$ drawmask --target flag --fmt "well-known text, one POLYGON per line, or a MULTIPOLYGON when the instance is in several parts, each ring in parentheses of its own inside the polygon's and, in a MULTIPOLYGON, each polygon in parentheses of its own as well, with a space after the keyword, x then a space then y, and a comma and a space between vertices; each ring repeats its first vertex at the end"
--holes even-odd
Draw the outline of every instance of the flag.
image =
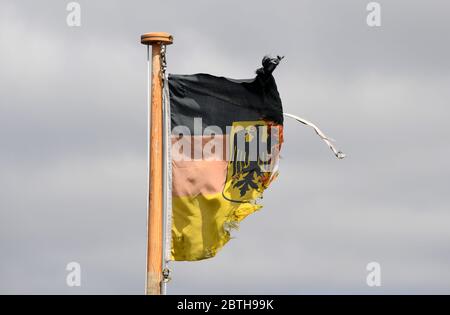
POLYGON ((256 71, 256 78, 245 80, 238 80, 204 74, 184 75, 169 75, 171 140, 172 192, 172 234, 171 259, 179 261, 193 261, 213 257, 231 238, 231 230, 237 228, 240 221, 261 208, 258 200, 277 174, 279 154, 283 138, 283 114, 281 100, 272 73, 282 58, 278 57, 274 58, 264 57, 261 68, 256 71))

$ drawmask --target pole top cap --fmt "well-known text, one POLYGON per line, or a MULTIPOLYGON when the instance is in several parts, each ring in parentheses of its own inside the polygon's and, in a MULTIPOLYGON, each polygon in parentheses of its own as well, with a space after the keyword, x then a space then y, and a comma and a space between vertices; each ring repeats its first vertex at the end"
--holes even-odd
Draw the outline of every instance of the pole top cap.
POLYGON ((152 32, 150 33, 146 33, 142 35, 141 36, 141 43, 145 45, 152 45, 156 43, 160 43, 165 45, 169 45, 173 43, 173 36, 168 33, 164 32, 152 32))

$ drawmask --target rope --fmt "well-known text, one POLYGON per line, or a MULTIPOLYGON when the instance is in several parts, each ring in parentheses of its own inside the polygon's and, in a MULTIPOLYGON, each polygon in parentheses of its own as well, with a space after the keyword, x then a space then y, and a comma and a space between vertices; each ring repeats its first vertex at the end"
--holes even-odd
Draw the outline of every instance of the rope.
POLYGON ((161 45, 161 71, 163 86, 163 101, 164 143, 164 195, 164 257, 162 277, 163 277, 163 294, 166 294, 166 285, 171 279, 170 275, 171 271, 168 266, 171 259, 172 227, 172 172, 171 141, 170 100, 168 84, 168 80, 166 72, 167 65, 166 60, 166 45, 161 45))
MULTIPOLYGON (((149 209, 149 188, 150 190, 149 183, 150 161, 150 128, 151 120, 150 116, 151 114, 150 103, 150 99, 151 95, 150 88, 151 81, 150 77, 151 73, 150 68, 150 49, 147 44, 147 115, 148 119, 147 126, 147 131, 146 135, 147 139, 147 180, 146 179, 147 185, 147 192, 146 205, 146 209, 149 209)), ((146 270, 145 281, 145 292, 147 292, 147 283, 148 281, 147 272, 146 270)), ((148 210, 147 213, 146 224, 147 234, 149 229, 148 223, 149 221, 148 214, 148 210)), ((148 264, 148 256, 146 253, 146 267, 148 264)))
POLYGON ((346 157, 346 156, 342 151, 338 151, 331 142, 335 142, 335 140, 328 137, 313 123, 295 115, 294 115, 287 113, 283 113, 284 116, 292 118, 301 123, 308 126, 312 127, 315 131, 318 136, 324 141, 333 152, 335 156, 339 159, 342 159, 346 157))

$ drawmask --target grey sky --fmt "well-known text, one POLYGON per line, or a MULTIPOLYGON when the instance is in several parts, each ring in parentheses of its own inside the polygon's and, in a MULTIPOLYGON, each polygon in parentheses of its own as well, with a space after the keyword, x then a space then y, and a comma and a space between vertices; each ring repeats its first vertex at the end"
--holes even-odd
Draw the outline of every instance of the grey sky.
POLYGON ((265 53, 286 55, 275 75, 285 110, 316 122, 349 156, 339 162, 312 131, 288 119, 287 124, 279 178, 265 194, 263 210, 245 219, 235 238, 214 259, 191 263, 172 263, 173 277, 168 293, 450 293, 450 257, 449 132, 450 66, 449 21, 450 3, 446 1, 378 0, 382 7, 382 27, 370 29, 366 24, 366 0, 260 1, 81 1, 82 27, 70 29, 66 24, 66 1, 3 1, 0 7, 0 293, 143 293, 145 276, 146 176, 146 50, 138 41, 142 32, 167 31, 175 36, 174 44, 168 48, 169 71, 175 73, 204 72, 236 78, 251 78, 265 53), (67 288, 65 265, 72 260, 82 263, 82 287, 67 288), (382 270, 382 287, 372 289, 365 284, 367 262, 380 261, 382 270))

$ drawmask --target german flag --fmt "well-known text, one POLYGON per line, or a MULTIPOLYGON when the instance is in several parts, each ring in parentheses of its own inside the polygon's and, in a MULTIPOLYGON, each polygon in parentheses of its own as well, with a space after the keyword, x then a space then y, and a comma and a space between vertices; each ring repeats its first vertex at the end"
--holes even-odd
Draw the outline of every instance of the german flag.
POLYGON ((172 260, 187 261, 199 260, 213 257, 230 239, 230 231, 237 226, 245 217, 261 208, 257 201, 265 190, 276 176, 280 150, 283 139, 283 114, 281 100, 272 73, 282 58, 278 57, 274 58, 264 57, 261 68, 257 70, 255 79, 237 80, 205 74, 185 75, 169 75, 172 169, 172 243, 171 252, 172 260))

